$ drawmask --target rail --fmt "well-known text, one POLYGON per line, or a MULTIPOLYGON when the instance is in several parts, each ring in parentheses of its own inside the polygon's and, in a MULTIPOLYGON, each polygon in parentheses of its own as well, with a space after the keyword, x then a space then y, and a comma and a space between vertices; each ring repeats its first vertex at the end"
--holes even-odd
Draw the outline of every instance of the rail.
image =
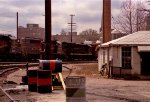
POLYGON ((5 91, 0 85, 0 90, 7 96, 10 101, 11 102, 19 102, 19 100, 15 100, 6 92, 5 91))
POLYGON ((23 63, 25 64, 15 63, 16 64, 12 63, 14 64, 10 63, 6 63, 4 64, 0 64, 0 70, 5 69, 19 67, 25 67, 23 68, 27 67, 38 66, 40 64, 36 63, 23 63))

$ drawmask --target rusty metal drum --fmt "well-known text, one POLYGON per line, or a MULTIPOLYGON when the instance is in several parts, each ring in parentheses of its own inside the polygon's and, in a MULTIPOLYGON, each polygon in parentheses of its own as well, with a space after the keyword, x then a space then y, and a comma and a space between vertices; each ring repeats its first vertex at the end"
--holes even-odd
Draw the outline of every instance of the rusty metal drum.
POLYGON ((52 74, 51 76, 51 71, 47 70, 38 70, 37 73, 37 92, 40 93, 51 93, 52 91, 52 76, 51 78, 52 74))
POLYGON ((29 70, 27 71, 28 77, 28 90, 32 92, 36 92, 37 90, 37 69, 32 69, 34 70, 29 70))
POLYGON ((86 80, 84 76, 71 76, 67 77, 65 81, 66 87, 66 102, 86 102, 86 87, 85 86, 86 80))

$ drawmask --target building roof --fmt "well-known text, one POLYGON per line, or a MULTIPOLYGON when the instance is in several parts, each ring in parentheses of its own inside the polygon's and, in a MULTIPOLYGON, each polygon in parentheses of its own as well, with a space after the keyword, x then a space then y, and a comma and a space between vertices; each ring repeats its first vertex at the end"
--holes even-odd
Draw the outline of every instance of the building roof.
POLYGON ((111 34, 118 34, 123 33, 118 30, 114 29, 113 29, 111 32, 111 34))
POLYGON ((133 33, 122 37, 108 42, 102 44, 102 47, 104 47, 116 45, 146 45, 144 46, 149 45, 150 47, 150 31, 139 31, 134 33, 133 33))
POLYGON ((150 46, 138 46, 138 52, 149 52, 150 50, 150 46))

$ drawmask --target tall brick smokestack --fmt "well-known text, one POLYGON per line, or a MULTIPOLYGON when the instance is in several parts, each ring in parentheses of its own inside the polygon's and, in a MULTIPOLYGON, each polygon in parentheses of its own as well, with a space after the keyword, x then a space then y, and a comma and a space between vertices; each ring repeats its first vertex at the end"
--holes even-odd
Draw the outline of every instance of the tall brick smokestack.
POLYGON ((103 37, 103 43, 107 42, 111 40, 111 0, 103 0, 103 23, 102 27, 103 37))

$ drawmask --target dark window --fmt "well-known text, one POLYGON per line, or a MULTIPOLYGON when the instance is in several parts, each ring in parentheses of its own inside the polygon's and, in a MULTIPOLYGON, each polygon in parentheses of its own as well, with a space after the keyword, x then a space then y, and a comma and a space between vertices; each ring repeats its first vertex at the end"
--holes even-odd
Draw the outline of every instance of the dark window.
POLYGON ((122 47, 122 67, 125 68, 131 68, 131 47, 122 47))

